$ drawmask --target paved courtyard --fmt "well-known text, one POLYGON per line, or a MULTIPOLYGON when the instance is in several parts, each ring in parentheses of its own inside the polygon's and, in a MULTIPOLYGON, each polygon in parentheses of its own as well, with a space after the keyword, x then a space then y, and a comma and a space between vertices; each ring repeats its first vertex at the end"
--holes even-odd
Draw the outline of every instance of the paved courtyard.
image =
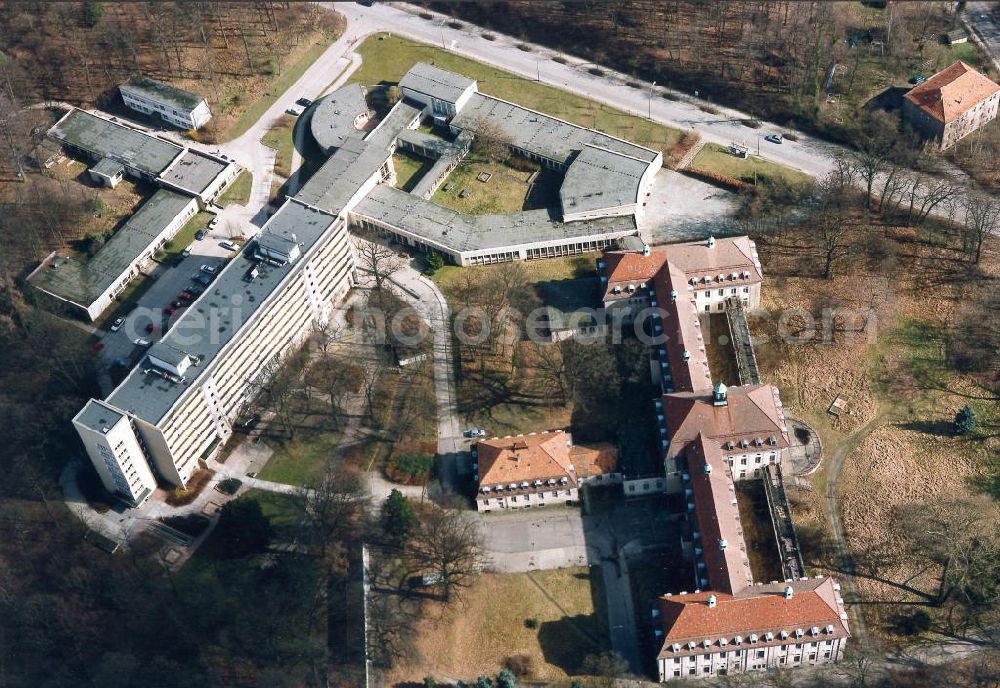
POLYGON ((580 507, 551 507, 480 515, 490 568, 503 572, 513 572, 587 565, 601 567, 606 592, 609 630, 613 648, 625 657, 634 672, 639 673, 642 669, 638 632, 628 569, 641 566, 643 550, 678 540, 682 519, 682 513, 667 508, 663 500, 655 498, 605 503, 595 514, 584 514, 580 507))
POLYGON ((737 207, 737 195, 672 170, 662 169, 657 173, 650 190, 639 226, 642 237, 652 245, 704 238, 710 234, 720 235, 733 232, 729 218, 737 207))

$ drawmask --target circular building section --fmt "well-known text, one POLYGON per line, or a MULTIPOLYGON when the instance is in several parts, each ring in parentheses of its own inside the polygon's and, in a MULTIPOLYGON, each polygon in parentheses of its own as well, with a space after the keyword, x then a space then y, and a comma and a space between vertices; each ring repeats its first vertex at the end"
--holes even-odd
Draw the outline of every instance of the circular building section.
POLYGON ((310 123, 310 130, 316 143, 329 155, 350 139, 362 139, 365 134, 365 128, 371 116, 371 112, 367 104, 365 89, 358 83, 343 86, 319 101, 314 108, 310 123))

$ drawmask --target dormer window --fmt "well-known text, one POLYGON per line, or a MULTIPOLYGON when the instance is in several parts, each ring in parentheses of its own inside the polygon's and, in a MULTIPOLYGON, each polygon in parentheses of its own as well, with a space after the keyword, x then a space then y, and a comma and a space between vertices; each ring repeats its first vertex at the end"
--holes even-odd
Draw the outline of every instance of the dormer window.
POLYGON ((755 634, 750 634, 749 639, 750 643, 755 645, 758 641, 758 636, 755 634))

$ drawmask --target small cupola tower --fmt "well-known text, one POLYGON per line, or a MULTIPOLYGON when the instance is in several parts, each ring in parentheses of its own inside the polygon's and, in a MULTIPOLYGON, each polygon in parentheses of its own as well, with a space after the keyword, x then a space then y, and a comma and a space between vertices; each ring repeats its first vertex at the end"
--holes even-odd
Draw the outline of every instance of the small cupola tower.
POLYGON ((710 608, 715 608, 717 603, 717 599, 714 594, 710 594, 707 599, 707 606, 710 608))
POLYGON ((713 405, 719 407, 726 406, 728 405, 727 398, 727 388, 725 384, 720 382, 713 386, 713 405))
POLYGON ((716 241, 714 237, 715 236, 709 236, 707 240, 707 247, 710 248, 714 248, 716 241))
POLYGON ((646 243, 644 241, 642 248, 642 255, 645 256, 649 256, 650 254, 650 246, 646 243))

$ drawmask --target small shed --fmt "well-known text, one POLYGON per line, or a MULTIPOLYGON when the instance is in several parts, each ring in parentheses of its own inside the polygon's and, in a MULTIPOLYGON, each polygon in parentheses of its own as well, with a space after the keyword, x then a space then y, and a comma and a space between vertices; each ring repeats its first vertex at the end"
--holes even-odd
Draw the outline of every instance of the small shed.
POLYGON ((99 162, 89 169, 89 175, 94 182, 110 188, 115 188, 123 177, 125 169, 121 163, 108 157, 104 157, 99 162))
POLYGON ((955 45, 965 43, 968 41, 968 33, 963 29, 959 28, 948 32, 946 35, 946 40, 949 45, 955 45))

